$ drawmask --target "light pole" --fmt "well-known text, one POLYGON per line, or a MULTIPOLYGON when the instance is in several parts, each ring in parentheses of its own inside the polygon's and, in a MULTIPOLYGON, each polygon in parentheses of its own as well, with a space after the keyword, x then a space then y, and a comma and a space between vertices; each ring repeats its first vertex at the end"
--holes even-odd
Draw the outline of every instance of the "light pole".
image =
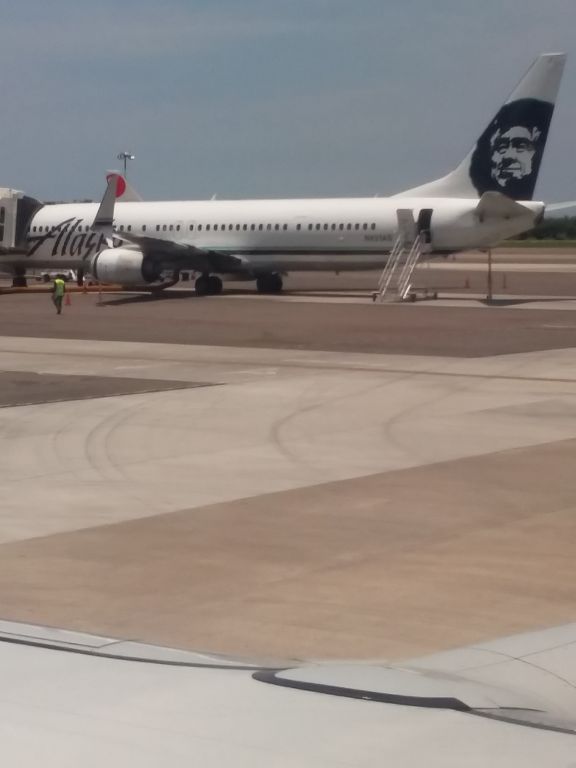
POLYGON ((127 160, 135 160, 135 155, 125 151, 117 154, 117 159, 122 160, 123 162, 123 173, 125 178, 127 178, 127 160))

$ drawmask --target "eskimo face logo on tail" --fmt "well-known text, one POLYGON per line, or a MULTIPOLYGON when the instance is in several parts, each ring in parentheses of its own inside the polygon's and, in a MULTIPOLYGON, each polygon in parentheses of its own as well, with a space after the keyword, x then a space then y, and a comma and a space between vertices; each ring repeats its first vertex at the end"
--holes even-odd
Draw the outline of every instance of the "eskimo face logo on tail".
POLYGON ((470 168, 470 178, 480 196, 487 191, 499 191, 514 199, 531 200, 533 195, 554 107, 551 103, 532 99, 521 99, 504 105, 497 115, 479 139, 472 156, 470 168))

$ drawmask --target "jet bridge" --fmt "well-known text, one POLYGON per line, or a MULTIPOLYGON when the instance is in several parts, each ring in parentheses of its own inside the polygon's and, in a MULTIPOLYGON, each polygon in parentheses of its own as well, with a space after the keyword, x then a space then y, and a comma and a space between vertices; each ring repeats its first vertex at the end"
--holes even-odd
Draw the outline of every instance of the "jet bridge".
POLYGON ((21 256, 28 251, 27 233, 33 216, 44 205, 39 201, 25 195, 20 191, 9 188, 0 188, 0 259, 14 275, 14 285, 26 285, 25 272, 25 267, 20 264, 11 263, 10 256, 21 256))

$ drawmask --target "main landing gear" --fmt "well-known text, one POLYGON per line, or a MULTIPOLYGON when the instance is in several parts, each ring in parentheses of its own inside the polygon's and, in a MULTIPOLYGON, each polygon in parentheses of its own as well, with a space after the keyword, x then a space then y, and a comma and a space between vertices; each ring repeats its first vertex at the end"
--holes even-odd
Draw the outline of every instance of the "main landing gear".
POLYGON ((223 289, 223 284, 221 279, 215 275, 209 275, 203 274, 195 280, 195 291, 198 296, 213 295, 217 295, 221 293, 223 289))
POLYGON ((257 289, 259 293, 275 294, 281 292, 283 288, 283 283, 281 275, 277 273, 269 273, 260 275, 257 277, 256 282, 257 289))
POLYGON ((13 271, 12 287, 27 287, 26 267, 15 267, 13 271))

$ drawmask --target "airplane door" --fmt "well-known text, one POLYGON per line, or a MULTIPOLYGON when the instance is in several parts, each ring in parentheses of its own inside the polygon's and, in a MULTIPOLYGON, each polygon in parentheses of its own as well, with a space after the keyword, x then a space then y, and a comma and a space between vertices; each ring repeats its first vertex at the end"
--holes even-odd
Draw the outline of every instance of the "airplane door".
POLYGON ((431 243, 431 222, 433 211, 433 209, 421 209, 418 216, 417 223, 417 232, 423 236, 424 243, 429 244, 431 243))

